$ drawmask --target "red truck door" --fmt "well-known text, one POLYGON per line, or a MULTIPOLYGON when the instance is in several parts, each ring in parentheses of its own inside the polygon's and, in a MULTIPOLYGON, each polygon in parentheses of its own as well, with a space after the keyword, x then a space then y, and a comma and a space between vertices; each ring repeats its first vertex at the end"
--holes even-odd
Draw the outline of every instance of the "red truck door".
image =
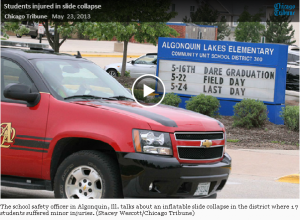
POLYGON ((22 83, 31 87, 32 89, 37 91, 33 82, 22 67, 12 60, 1 58, 1 138, 1 175, 22 176, 36 178, 41 178, 42 157, 44 152, 47 152, 48 145, 45 140, 46 127, 49 103, 48 96, 42 96, 40 101, 35 107, 27 107, 27 103, 24 101, 8 99, 4 97, 3 93, 4 87, 11 83, 22 83))

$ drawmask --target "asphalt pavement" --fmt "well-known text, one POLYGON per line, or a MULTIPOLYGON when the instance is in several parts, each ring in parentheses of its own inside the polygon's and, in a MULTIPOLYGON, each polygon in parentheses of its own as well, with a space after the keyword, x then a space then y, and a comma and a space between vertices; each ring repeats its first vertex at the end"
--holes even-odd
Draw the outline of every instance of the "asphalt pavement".
MULTIPOLYGON (((299 151, 293 150, 243 150, 227 149, 227 151, 232 158, 232 168, 231 173, 226 185, 218 195, 218 199, 286 199, 286 198, 293 199, 299 199, 299 184, 287 182, 279 182, 278 179, 283 176, 291 174, 299 174, 299 151)), ((38 190, 40 191, 28 190, 5 187, 1 187, 1 198, 54 198, 53 192, 38 190)))
POLYGON ((248 198, 246 199, 255 198, 277 199, 280 198, 299 198, 299 150, 249 150, 241 149, 239 150, 227 149, 227 151, 232 158, 232 168, 230 176, 225 187, 219 194, 218 198, 248 198), (296 173, 294 180, 298 177, 298 184, 287 179, 286 183, 277 181, 282 177, 288 176, 296 173))

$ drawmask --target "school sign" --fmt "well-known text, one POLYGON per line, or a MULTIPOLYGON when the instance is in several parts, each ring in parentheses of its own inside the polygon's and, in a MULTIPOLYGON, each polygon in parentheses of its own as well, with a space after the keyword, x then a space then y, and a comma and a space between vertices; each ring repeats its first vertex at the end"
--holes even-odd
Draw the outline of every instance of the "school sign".
MULTIPOLYGON (((221 106, 219 113, 222 115, 233 115, 233 106, 238 102, 245 98, 257 99, 264 102, 267 106, 269 112, 268 116, 270 121, 276 124, 283 124, 283 120, 280 117, 281 108, 284 107, 285 99, 286 73, 288 45, 274 44, 248 43, 222 41, 218 41, 187 39, 159 38, 158 47, 158 55, 156 75, 164 82, 167 94, 172 92, 180 96, 182 100, 180 107, 185 108, 187 100, 192 96, 203 94, 215 96, 219 99, 221 106)), ((161 88, 157 88, 158 93, 162 92, 161 88)))

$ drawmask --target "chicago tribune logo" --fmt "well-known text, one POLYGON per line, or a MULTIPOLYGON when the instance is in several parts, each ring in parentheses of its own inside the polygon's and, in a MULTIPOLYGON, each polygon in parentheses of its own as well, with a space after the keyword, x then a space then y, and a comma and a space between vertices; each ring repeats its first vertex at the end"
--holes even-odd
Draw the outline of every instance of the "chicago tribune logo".
POLYGON ((274 5, 274 14, 275 16, 282 15, 280 16, 285 15, 294 15, 295 13, 296 12, 291 10, 295 9, 295 5, 286 5, 282 3, 277 3, 275 4, 274 5))
POLYGON ((10 147, 10 146, 14 141, 12 140, 16 137, 15 136, 16 133, 14 128, 12 128, 11 123, 2 123, 1 126, 1 147, 6 148, 10 147))

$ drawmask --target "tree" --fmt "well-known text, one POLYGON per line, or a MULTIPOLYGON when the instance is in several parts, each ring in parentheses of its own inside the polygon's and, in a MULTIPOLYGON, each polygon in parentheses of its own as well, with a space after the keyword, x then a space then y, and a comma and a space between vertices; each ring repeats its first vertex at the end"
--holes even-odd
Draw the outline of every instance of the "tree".
POLYGON ((217 40, 222 40, 226 37, 230 35, 231 30, 230 29, 228 24, 227 26, 227 21, 225 17, 221 17, 221 20, 215 23, 215 26, 218 26, 218 31, 217 40))
MULTIPOLYGON (((2 7, 1 10, 1 18, 5 23, 5 28, 0 28, 4 30, 4 33, 9 30, 21 35, 29 32, 29 29, 25 30, 20 24, 20 21, 13 17, 22 17, 26 20, 34 22, 38 22, 42 23, 45 28, 45 34, 50 45, 55 52, 59 52, 59 48, 66 40, 70 35, 76 31, 74 20, 77 22, 85 21, 85 16, 76 16, 79 15, 88 15, 91 19, 96 20, 106 19, 112 11, 113 2, 112 2, 98 0, 97 3, 109 9, 100 14, 98 10, 91 10, 83 8, 67 9, 58 11, 55 7, 51 8, 52 4, 63 6, 72 4, 67 0, 60 0, 59 2, 52 0, 41 0, 37 3, 31 1, 25 0, 9 0, 9 5, 13 6, 15 5, 19 6, 23 6, 28 5, 28 7, 18 10, 2 7), (44 10, 33 7, 34 3, 36 7, 37 4, 50 6, 50 9, 44 10), (37 17, 42 15, 47 17, 47 19, 41 19, 35 18, 29 19, 27 15, 34 15, 37 17), (54 35, 50 35, 49 31, 50 26, 54 28, 54 35), (8 14, 15 14, 12 18, 7 18, 4 16, 8 14), (59 14, 59 18, 57 18, 57 14, 59 14)), ((7 37, 9 36, 5 35, 7 37)))
POLYGON ((46 22, 42 22, 42 23, 45 28, 45 34, 50 45, 55 52, 59 52, 59 49, 61 45, 65 42, 67 38, 71 36, 71 34, 76 32, 77 30, 75 23, 65 22, 54 22, 50 23, 49 21, 44 21, 46 22), (52 25, 54 29, 54 35, 51 35, 49 31, 49 29, 52 25), (59 37, 60 38, 61 36, 62 40, 60 41, 59 37))
POLYGON ((9 38, 9 34, 8 36, 7 31, 11 31, 18 35, 22 36, 22 35, 27 33, 31 30, 28 28, 27 29, 25 25, 21 25, 21 23, 19 22, 6 22, 2 25, 1 26, 1 32, 3 33, 3 37, 7 39, 9 38))
POLYGON ((282 43, 291 45, 292 44, 296 42, 296 40, 292 41, 291 40, 294 36, 295 29, 294 31, 292 25, 289 26, 291 20, 289 20, 289 15, 284 15, 276 16, 273 14, 274 15, 270 15, 269 19, 267 19, 266 23, 267 25, 266 29, 263 34, 266 38, 266 42, 271 43, 282 43))
MULTIPOLYGON (((76 26, 67 22, 54 22, 44 21, 42 23, 45 28, 45 34, 50 45, 55 52, 59 52, 60 47, 70 35, 76 31, 76 26), (54 28, 54 35, 51 35, 49 31, 50 25, 51 24, 52 24, 54 28), (63 38, 60 42, 59 35, 63 38)), ((22 36, 24 34, 29 33, 30 29, 23 25, 21 25, 21 22, 5 22, 3 26, 1 26, 1 32, 3 33, 3 37, 7 39, 9 38, 9 35, 7 35, 7 31, 11 31, 18 35, 22 36)))
POLYGON ((256 43, 260 42, 260 38, 265 27, 264 25, 260 23, 261 21, 260 17, 262 16, 261 12, 260 12, 256 14, 252 15, 247 11, 247 7, 245 7, 244 11, 243 11, 238 20, 238 24, 235 30, 235 39, 236 41, 245 42, 252 42, 256 43))
POLYGON ((144 43, 145 41, 154 45, 158 42, 158 37, 163 37, 178 36, 179 34, 172 28, 171 28, 164 23, 156 22, 94 22, 78 23, 76 28, 80 29, 84 28, 83 34, 89 36, 90 39, 105 40, 112 40, 115 36, 118 41, 123 41, 124 43, 123 57, 121 75, 123 77, 126 69, 127 53, 128 43, 130 39, 134 36, 134 38, 137 42, 144 43))
POLYGON ((218 31, 217 40, 223 40, 225 37, 230 35, 230 30, 229 25, 226 24, 227 21, 225 17, 221 17, 221 21, 217 21, 220 15, 220 13, 216 10, 212 9, 208 3, 204 1, 203 0, 201 4, 194 13, 192 13, 189 19, 185 16, 185 17, 182 22, 189 23, 194 23, 200 25, 207 25, 218 26, 218 31))

